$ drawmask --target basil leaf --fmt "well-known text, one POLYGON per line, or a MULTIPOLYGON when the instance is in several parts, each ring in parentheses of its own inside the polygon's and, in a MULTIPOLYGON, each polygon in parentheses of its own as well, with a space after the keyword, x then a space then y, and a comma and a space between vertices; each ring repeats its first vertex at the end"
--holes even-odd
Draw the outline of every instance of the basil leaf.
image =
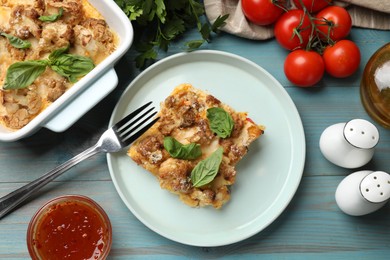
POLYGON ((48 64, 46 61, 36 60, 27 61, 17 62, 11 65, 8 69, 6 75, 5 83, 3 87, 4 90, 11 89, 19 89, 24 88, 32 84, 45 70, 48 64))
POLYGON ((50 54, 48 58, 51 61, 49 62, 53 62, 62 55, 67 53, 69 50, 69 45, 66 47, 65 47, 55 50, 50 54))
POLYGON ((79 77, 81 77, 85 75, 92 70, 95 66, 93 62, 90 58, 82 56, 70 54, 63 54, 50 61, 50 68, 59 74, 69 79, 73 83, 77 81, 79 77))
POLYGON ((17 37, 13 36, 9 34, 3 33, 0 34, 5 37, 6 37, 11 45, 16 48, 21 49, 26 49, 31 47, 31 43, 28 41, 23 40, 17 37))
POLYGON ((188 144, 184 145, 178 141, 174 138, 170 137, 165 137, 164 140, 164 147, 173 158, 183 159, 190 160, 196 159, 202 155, 202 152, 199 144, 193 143, 188 144))
POLYGON ((58 14, 55 14, 47 16, 40 16, 38 19, 44 22, 52 22, 56 21, 60 18, 62 17, 63 13, 63 8, 61 7, 58 14))
POLYGON ((19 62, 14 63, 8 68, 3 89, 17 89, 24 88, 32 84, 36 78, 44 72, 47 66, 62 76, 66 77, 73 83, 77 81, 79 76, 80 77, 85 75, 95 67, 92 60, 86 57, 76 55, 68 54, 69 46, 54 51, 50 54, 48 59, 42 60, 35 60, 19 62))
POLYGON ((219 170, 220 165, 222 161, 223 153, 223 148, 219 147, 216 151, 212 153, 209 157, 199 162, 192 171, 191 174, 191 181, 194 187, 200 187, 211 182, 215 177, 217 174, 219 170))
POLYGON ((212 107, 214 108, 209 108, 207 111, 207 117, 209 121, 210 129, 221 138, 226 138, 230 136, 232 131, 234 127, 234 122, 232 118, 229 113, 227 113, 224 109, 217 107, 212 107))

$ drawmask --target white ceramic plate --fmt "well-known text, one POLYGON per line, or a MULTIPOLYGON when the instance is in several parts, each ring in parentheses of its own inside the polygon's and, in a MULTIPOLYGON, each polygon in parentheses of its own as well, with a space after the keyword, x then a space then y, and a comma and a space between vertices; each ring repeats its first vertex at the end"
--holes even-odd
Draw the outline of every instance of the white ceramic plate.
POLYGON ((150 229, 167 238, 185 244, 199 246, 219 246, 241 241, 261 231, 276 219, 286 207, 295 193, 301 179, 305 158, 305 142, 304 133, 300 117, 294 104, 285 90, 270 74, 257 65, 239 56, 217 51, 198 51, 190 53, 182 53, 168 57, 150 67, 138 76, 128 87, 123 94, 112 115, 110 125, 119 120, 132 110, 149 101, 153 101, 156 107, 168 96, 175 86, 185 82, 209 92, 238 111, 247 111, 254 121, 266 126, 265 134, 250 146, 250 150, 237 167, 238 175, 235 183, 231 188, 231 199, 220 211, 213 208, 191 208, 180 201, 178 197, 161 188, 154 176, 133 162, 124 152, 108 155, 108 164, 112 179, 121 198, 134 215, 150 229))

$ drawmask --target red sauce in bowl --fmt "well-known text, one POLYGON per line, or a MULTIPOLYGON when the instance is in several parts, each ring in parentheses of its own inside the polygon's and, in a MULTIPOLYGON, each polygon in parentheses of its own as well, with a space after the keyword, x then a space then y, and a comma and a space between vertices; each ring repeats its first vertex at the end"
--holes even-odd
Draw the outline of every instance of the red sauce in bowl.
POLYGON ((87 197, 75 195, 69 195, 56 198, 47 203, 35 214, 30 223, 27 234, 27 242, 30 255, 34 259, 103 259, 107 257, 111 246, 112 236, 112 231, 110 222, 107 215, 97 203, 87 197))

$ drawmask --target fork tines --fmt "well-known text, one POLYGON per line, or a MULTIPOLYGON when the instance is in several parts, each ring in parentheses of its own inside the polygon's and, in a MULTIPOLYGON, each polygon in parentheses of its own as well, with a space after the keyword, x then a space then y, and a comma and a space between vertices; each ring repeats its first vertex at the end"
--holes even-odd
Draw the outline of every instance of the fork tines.
POLYGON ((135 140, 150 128, 153 124, 157 122, 159 118, 154 119, 148 123, 147 122, 158 113, 155 111, 155 107, 151 107, 141 114, 141 112, 145 110, 152 102, 150 101, 136 110, 131 113, 114 125, 113 129, 119 136, 122 142, 125 142, 129 144, 135 140))

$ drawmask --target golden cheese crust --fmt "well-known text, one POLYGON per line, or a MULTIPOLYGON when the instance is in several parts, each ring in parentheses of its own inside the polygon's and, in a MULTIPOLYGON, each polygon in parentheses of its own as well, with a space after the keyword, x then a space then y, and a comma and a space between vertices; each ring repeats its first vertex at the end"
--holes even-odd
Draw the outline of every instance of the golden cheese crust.
POLYGON ((30 43, 32 47, 21 49, 14 46, 4 37, 0 35, 0 123, 11 129, 20 129, 28 123, 49 105, 66 92, 74 84, 56 73, 49 66, 28 88, 7 90, 1 89, 5 82, 8 68, 14 63, 29 60, 39 60, 46 59, 54 51, 69 46, 69 53, 91 58, 95 65, 101 62, 115 50, 118 40, 116 35, 110 29, 103 18, 94 7, 89 4, 87 0, 1 0, 0 5, 0 31, 30 43), (51 22, 44 22, 38 19, 42 16, 48 16, 59 13, 62 8, 63 14, 58 20, 51 22))
POLYGON ((249 145, 263 133, 264 127, 257 125, 247 118, 247 112, 236 112, 213 96, 193 87, 189 84, 181 84, 162 102, 159 114, 160 120, 142 136, 132 144, 128 151, 128 155, 138 164, 156 176, 162 188, 178 195, 183 202, 193 207, 212 205, 215 209, 223 206, 230 198, 229 186, 234 184, 236 176, 235 166, 243 157, 247 153, 249 145), (216 177, 209 183, 200 187, 193 187, 190 176, 192 169, 202 160, 208 157, 219 147, 223 147, 223 157, 216 177), (230 114, 234 122, 234 127, 229 137, 223 139, 214 134, 210 128, 206 113, 208 108, 220 107, 230 114), (202 156, 196 160, 173 159, 164 147, 163 142, 166 136, 172 137, 183 144, 196 143, 201 145, 202 156))

